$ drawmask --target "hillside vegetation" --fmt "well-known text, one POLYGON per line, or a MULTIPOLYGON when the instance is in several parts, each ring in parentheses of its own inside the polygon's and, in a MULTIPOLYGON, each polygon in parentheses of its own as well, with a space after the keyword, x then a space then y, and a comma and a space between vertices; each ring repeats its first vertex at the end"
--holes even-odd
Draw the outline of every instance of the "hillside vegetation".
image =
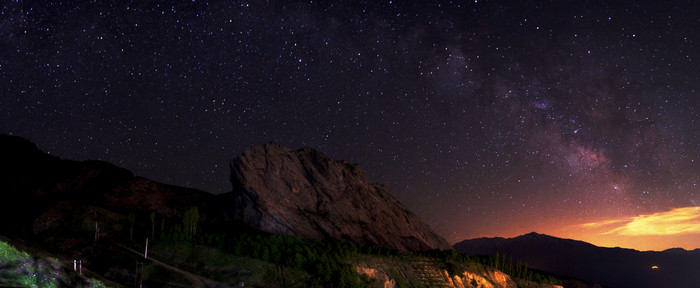
MULTIPOLYGON (((0 239, 0 286, 5 287, 108 287, 100 281, 90 277, 84 276, 82 272, 74 271, 58 259, 49 257, 42 257, 19 250, 5 240, 0 239)), ((91 273, 84 270, 85 274, 91 273)))
MULTIPOLYGON (((107 278, 116 283, 108 286, 132 286, 138 284, 147 287, 172 287, 181 286, 204 287, 450 287, 550 287, 543 284, 557 284, 558 280, 549 275, 527 269, 525 265, 515 266, 494 257, 465 255, 452 250, 421 252, 404 252, 383 248, 360 248, 349 242, 341 241, 319 241, 290 236, 282 236, 253 232, 233 234, 208 234, 200 231, 187 240, 184 233, 167 234, 149 242, 148 258, 144 258, 145 242, 123 239, 100 240, 82 248, 85 268, 83 273, 107 278), (512 273, 508 275, 494 268, 494 266, 512 273)), ((68 264, 71 260, 60 260, 53 258, 33 255, 18 250, 6 242, 0 242, 2 270, 0 285, 14 287, 108 287, 99 281, 79 275, 68 264)))

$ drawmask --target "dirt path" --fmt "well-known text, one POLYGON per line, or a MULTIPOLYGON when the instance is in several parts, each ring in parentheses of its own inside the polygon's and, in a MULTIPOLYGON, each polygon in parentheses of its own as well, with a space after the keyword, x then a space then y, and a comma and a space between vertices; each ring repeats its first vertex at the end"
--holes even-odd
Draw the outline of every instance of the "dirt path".
MULTIPOLYGON (((184 276, 195 288, 220 288, 218 287, 224 288, 233 287, 231 284, 220 282, 195 274, 189 272, 170 265, 153 258, 149 256, 148 260, 152 261, 155 264, 164 268, 180 274, 184 276)), ((120 244, 116 244, 120 247, 138 255, 143 256, 143 253, 122 245, 120 244)))

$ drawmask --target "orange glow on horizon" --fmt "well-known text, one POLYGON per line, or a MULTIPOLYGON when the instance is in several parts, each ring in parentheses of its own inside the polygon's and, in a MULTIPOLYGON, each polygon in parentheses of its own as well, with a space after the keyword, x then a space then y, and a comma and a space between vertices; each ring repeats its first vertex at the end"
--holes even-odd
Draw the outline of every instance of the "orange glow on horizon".
POLYGON ((682 248, 688 250, 700 248, 700 206, 675 208, 659 212, 626 217, 610 217, 588 222, 581 224, 575 224, 556 229, 550 233, 555 236, 584 241, 602 247, 616 247, 629 248, 641 251, 661 251, 672 248, 682 248))
MULTIPOLYGON (((477 223, 484 225, 472 229, 479 232, 469 235, 455 235, 450 240, 454 243, 467 239, 472 239, 482 237, 494 237, 513 238, 532 232, 548 235, 559 238, 583 241, 601 247, 617 247, 633 249, 640 251, 661 251, 673 248, 682 248, 688 250, 700 249, 700 206, 693 207, 671 208, 664 211, 650 213, 625 217, 600 214, 598 219, 586 218, 581 215, 562 215, 557 222, 545 218, 519 217, 506 223, 477 223)), ((474 223, 463 225, 472 227, 474 223)))
POLYGON ((686 207, 682 208, 676 208, 669 211, 618 219, 614 219, 588 223, 582 224, 581 227, 589 229, 605 229, 606 231, 601 233, 604 235, 615 234, 613 235, 630 236, 673 235, 690 234, 700 233, 700 207, 686 207))

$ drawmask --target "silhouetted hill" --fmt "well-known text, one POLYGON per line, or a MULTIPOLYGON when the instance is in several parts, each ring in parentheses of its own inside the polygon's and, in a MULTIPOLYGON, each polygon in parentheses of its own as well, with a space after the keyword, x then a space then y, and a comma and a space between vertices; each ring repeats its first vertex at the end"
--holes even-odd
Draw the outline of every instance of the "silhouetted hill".
POLYGON ((80 228, 80 221, 99 221, 109 220, 118 223, 125 222, 128 214, 133 213, 139 218, 136 225, 145 226, 150 213, 156 213, 158 220, 165 218, 175 221, 181 217, 184 210, 192 206, 200 206, 202 220, 211 220, 214 214, 221 217, 221 212, 210 208, 216 204, 215 195, 199 190, 163 184, 143 178, 134 176, 132 172, 103 161, 78 161, 64 160, 47 154, 37 149, 33 143, 16 136, 0 135, 1 154, 4 160, 0 165, 0 182, 2 186, 3 200, 0 204, 0 233, 28 237, 46 233, 64 233, 68 225, 76 225, 80 228))
POLYGON ((689 251, 678 248, 671 249, 660 252, 652 251, 641 252, 631 249, 598 247, 585 242, 558 238, 533 232, 528 234, 513 238, 481 238, 462 241, 454 245, 455 249, 463 253, 487 255, 503 254, 527 262, 530 267, 561 275, 573 277, 600 284, 606 287, 615 288, 627 288, 646 287, 651 288, 674 287, 700 287, 700 249, 689 251))

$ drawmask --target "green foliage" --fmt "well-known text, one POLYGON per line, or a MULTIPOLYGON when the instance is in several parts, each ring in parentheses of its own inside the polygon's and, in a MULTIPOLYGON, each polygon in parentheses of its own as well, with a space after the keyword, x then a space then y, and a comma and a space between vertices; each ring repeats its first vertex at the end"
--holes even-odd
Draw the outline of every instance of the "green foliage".
POLYGON ((414 288, 415 285, 412 285, 412 283, 410 283, 405 279, 401 275, 397 270, 392 268, 387 271, 386 272, 389 278, 393 279, 395 280, 398 287, 404 288, 414 288))
MULTIPOLYGON (((352 263, 356 263, 360 254, 379 258, 396 257, 414 262, 416 257, 428 257, 442 269, 446 269, 452 276, 468 271, 475 273, 483 273, 494 266, 515 278, 516 282, 531 280, 543 283, 557 284, 557 280, 549 275, 536 271, 527 270, 527 265, 518 260, 499 253, 497 257, 468 255, 452 250, 436 250, 424 252, 410 253, 379 247, 369 247, 359 248, 350 242, 340 241, 319 241, 290 236, 282 236, 251 232, 211 234, 206 230, 198 231, 197 222, 185 221, 199 218, 195 206, 186 211, 182 224, 163 225, 161 221, 161 231, 166 231, 161 243, 168 243, 182 247, 195 247, 191 244, 203 245, 233 254, 231 257, 250 257, 269 264, 262 266, 258 277, 264 277, 272 287, 371 287, 372 282, 361 278, 357 273, 352 263), (183 241, 192 242, 186 246, 182 246, 183 241)), ((422 287, 421 282, 415 279, 398 274, 388 276, 396 281, 399 287, 422 287)), ((208 263, 213 256, 200 255, 196 259, 189 256, 185 261, 191 263, 208 263)), ((182 251, 190 248, 178 248, 182 251)))
POLYGON ((0 262, 5 263, 12 263, 22 261, 30 257, 28 253, 18 250, 9 244, 4 242, 0 241, 0 262))
POLYGON ((301 269, 290 268, 285 266, 279 265, 271 265, 265 272, 264 277, 266 282, 274 285, 277 287, 301 287, 308 278, 309 277, 308 273, 304 273, 301 269))
MULTIPOLYGON (((50 258, 46 259, 35 257, 26 252, 17 249, 4 241, 0 241, 0 286, 5 287, 44 287, 48 288, 61 287, 66 287, 66 283, 81 283, 81 285, 71 285, 69 286, 94 287, 98 288, 106 286, 99 281, 92 279, 85 279, 71 280, 71 275, 66 275, 65 270, 67 270, 58 260, 50 258)), ((77 275, 72 275, 72 277, 77 277, 77 275)))
MULTIPOLYGON (((268 275, 276 275, 273 282, 278 283, 284 283, 289 286, 293 283, 302 287, 364 287, 360 281, 354 267, 350 265, 348 259, 356 256, 358 252, 357 247, 351 243, 342 241, 317 241, 305 239, 298 237, 255 234, 242 234, 226 237, 224 246, 229 251, 240 256, 248 256, 267 261, 273 263, 275 268, 268 271, 268 275), (306 271, 308 277, 299 279, 292 277, 291 271, 296 269, 306 271)), ((198 239, 208 239, 204 237, 198 239)))
POLYGON ((88 278, 88 285, 86 285, 86 287, 95 288, 108 288, 108 286, 107 286, 100 281, 95 279, 90 278, 89 280, 88 278))

